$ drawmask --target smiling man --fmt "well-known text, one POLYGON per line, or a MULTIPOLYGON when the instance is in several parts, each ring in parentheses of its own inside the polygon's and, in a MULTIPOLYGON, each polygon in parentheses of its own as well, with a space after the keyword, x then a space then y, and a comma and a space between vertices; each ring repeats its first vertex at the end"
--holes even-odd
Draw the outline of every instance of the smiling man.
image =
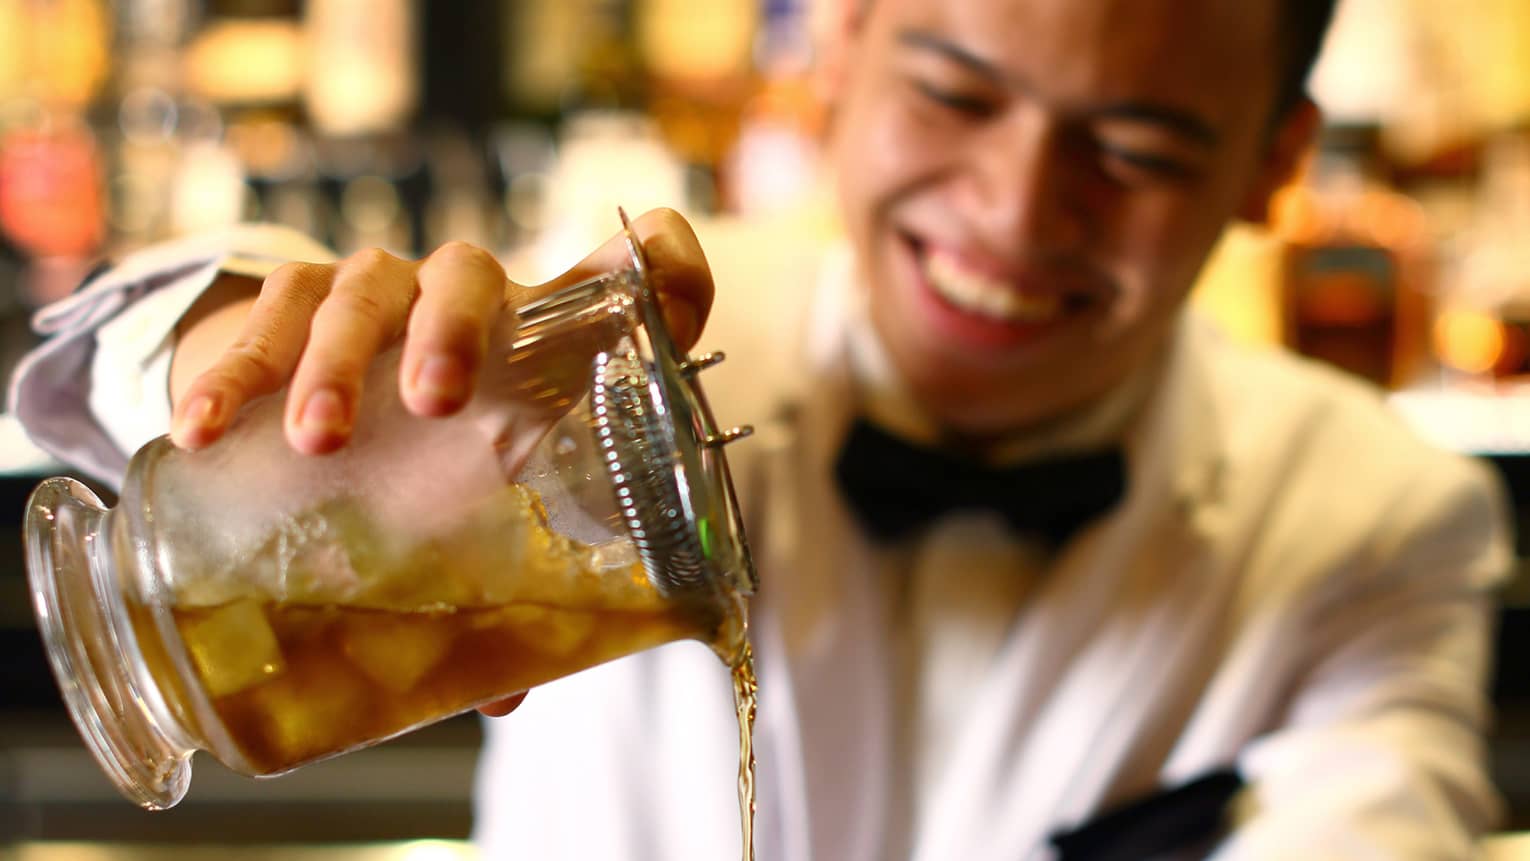
POLYGON ((848 227, 872 293, 872 320, 903 380, 943 424, 978 435, 1000 433, 1078 406, 1099 395, 1161 348, 1197 271, 1230 216, 1260 216, 1271 191, 1286 178, 1315 127, 1313 107, 1293 94, 1290 80, 1304 71, 1292 57, 1315 49, 1323 14, 1322 3, 1240 5, 1197 1, 1189 4, 1087 3, 878 3, 844 23, 830 73, 838 96, 836 159, 848 227))
MULTIPOLYGON (((1185 310, 1186 293, 1228 221, 1261 218, 1272 192, 1288 179, 1320 120, 1301 86, 1332 9, 1324 0, 846 0, 831 13, 820 69, 834 113, 832 151, 849 250, 826 261, 806 303, 804 353, 784 355, 785 336, 766 323, 798 294, 774 245, 769 260, 709 242, 721 291, 709 334, 744 370, 721 395, 752 417, 779 417, 731 453, 762 582, 752 628, 760 665, 758 854, 773 860, 1125 859, 1464 858, 1498 813, 1482 749, 1491 593, 1510 562, 1500 494, 1482 467, 1417 442, 1364 385, 1284 356, 1235 349, 1185 310), (766 369, 793 369, 785 394, 764 402, 766 369)), ((483 333, 516 289, 487 253, 452 244, 415 263, 376 252, 272 270, 277 259, 328 259, 325 252, 271 231, 240 231, 130 260, 54 314, 59 335, 20 374, 15 407, 41 443, 108 476, 139 441, 168 426, 167 374, 179 444, 207 445, 250 397, 286 385, 288 440, 316 456, 346 444, 365 360, 396 337, 406 344, 399 385, 415 413, 441 416, 460 408, 483 352, 483 333)), ((489 858, 717 859, 738 851, 732 777, 737 740, 727 679, 705 648, 677 646, 642 654, 538 689, 510 718, 492 722, 479 784, 478 837, 489 858)), ((639 219, 680 341, 691 342, 712 301, 711 276, 686 223, 664 211, 639 219)), ((565 278, 617 263, 610 245, 565 278)))

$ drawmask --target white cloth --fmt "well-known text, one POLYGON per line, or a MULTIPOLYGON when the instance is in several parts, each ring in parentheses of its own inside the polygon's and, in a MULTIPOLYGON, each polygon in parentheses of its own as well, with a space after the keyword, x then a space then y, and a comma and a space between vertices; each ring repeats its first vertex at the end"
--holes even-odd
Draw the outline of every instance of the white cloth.
MULTIPOLYGON (((1104 807, 1234 762, 1251 782, 1239 805, 1240 828, 1214 852, 1217 859, 1470 858, 1472 838, 1498 815, 1482 749, 1492 589, 1511 563, 1501 494, 1482 466, 1419 443, 1368 389, 1301 362, 1228 346, 1192 318, 1182 324, 1155 395, 1126 431, 1130 491, 1118 511, 1083 532, 1023 587, 982 573, 971 591, 923 598, 914 579, 908 596, 959 612, 980 593, 1015 607, 918 656, 920 683, 944 687, 959 670, 958 705, 936 704, 921 719, 937 736, 916 741, 918 785, 910 794, 889 785, 909 772, 898 742, 897 625, 891 624, 886 555, 860 537, 832 487, 830 467, 851 406, 846 337, 849 278, 833 277, 812 299, 801 363, 782 361, 796 297, 813 292, 801 258, 730 245, 701 230, 721 290, 707 338, 734 355, 707 380, 721 419, 761 421, 757 438, 729 448, 762 584, 752 624, 760 672, 758 849, 760 859, 1048 859, 1047 835, 1091 818, 1104 807)), ((487 722, 488 742, 478 780, 477 837, 489 858, 709 860, 737 855, 736 734, 727 673, 702 645, 667 645, 542 687, 511 717, 487 722)), ((61 333, 28 364, 13 386, 17 412, 49 450, 108 472, 126 457, 103 428, 123 417, 85 409, 91 332, 130 298, 216 263, 196 253, 184 264, 167 255, 128 287, 119 272, 107 276, 119 300, 79 298, 42 316, 61 333)), ((923 568, 933 573, 987 527, 969 521, 924 543, 923 568)), ((159 332, 169 332, 180 312, 164 307, 159 332)))
POLYGON ((174 326, 220 271, 263 278, 281 264, 293 260, 332 261, 335 253, 298 232, 277 225, 251 224, 201 234, 134 252, 68 298, 39 310, 32 325, 50 339, 21 362, 11 380, 8 405, 41 449, 113 486, 120 480, 129 456, 145 443, 168 430, 170 411, 168 381, 174 326))

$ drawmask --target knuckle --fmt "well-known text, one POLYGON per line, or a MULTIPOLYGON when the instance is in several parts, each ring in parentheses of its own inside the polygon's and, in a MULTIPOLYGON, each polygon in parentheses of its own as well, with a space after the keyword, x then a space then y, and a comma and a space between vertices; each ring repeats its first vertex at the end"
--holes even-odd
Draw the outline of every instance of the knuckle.
POLYGON ((431 258, 450 267, 470 269, 492 274, 503 278, 503 269, 495 256, 483 248, 461 240, 453 240, 445 243, 432 253, 431 258))
POLYGON ((390 268, 400 262, 399 258, 379 247, 369 247, 355 252, 345 259, 344 266, 347 270, 372 271, 385 268, 390 268))
POLYGON ((279 289, 283 286, 298 280, 314 266, 314 264, 293 261, 281 264, 271 271, 265 280, 264 287, 272 289, 279 289))
POLYGON ((261 295, 284 301, 303 301, 314 304, 325 294, 331 268, 327 265, 304 262, 290 262, 281 265, 271 272, 262 284, 261 295))

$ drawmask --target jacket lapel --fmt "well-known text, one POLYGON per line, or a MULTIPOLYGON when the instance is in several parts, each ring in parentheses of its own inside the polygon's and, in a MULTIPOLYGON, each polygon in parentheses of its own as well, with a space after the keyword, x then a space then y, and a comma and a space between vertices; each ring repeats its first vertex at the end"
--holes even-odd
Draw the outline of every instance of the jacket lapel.
POLYGON ((1196 652, 1213 646, 1220 629, 1220 596, 1229 585, 1218 582, 1209 540, 1218 527, 1216 509, 1222 469, 1214 407, 1198 359, 1200 334, 1188 320, 1166 363, 1159 393, 1127 441, 1132 483, 1119 510, 1068 544, 1042 579, 997 660, 938 783, 921 788, 929 800, 915 859, 1045 857, 1044 846, 1053 827, 1087 820, 1101 805, 1153 790, 1174 737, 1156 738, 1162 727, 1177 726, 1186 707, 1184 668, 1196 666, 1196 652), (1170 673, 1179 674, 1173 685, 1164 682, 1170 673))

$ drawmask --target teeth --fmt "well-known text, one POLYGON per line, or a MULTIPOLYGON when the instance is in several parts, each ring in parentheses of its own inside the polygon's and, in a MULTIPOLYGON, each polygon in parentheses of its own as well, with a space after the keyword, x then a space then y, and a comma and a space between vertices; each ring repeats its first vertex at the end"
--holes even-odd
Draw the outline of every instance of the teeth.
POLYGON ((1006 282, 963 267, 951 255, 935 250, 927 255, 925 261, 925 273, 937 293, 958 308, 1001 321, 1034 323, 1049 321, 1057 317, 1062 309, 1062 304, 1056 295, 1035 296, 1022 294, 1006 282))

